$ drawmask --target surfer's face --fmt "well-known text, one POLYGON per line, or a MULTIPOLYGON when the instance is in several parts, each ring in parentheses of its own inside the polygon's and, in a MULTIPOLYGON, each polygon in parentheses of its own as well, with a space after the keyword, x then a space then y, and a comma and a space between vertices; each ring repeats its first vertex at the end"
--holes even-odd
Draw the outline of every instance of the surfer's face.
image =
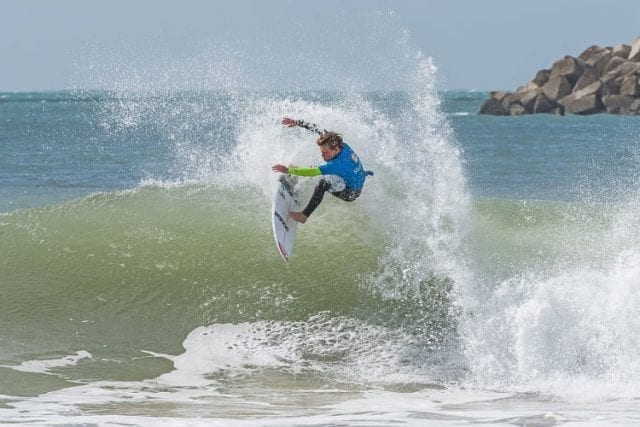
POLYGON ((340 150, 339 148, 330 148, 329 145, 322 145, 320 146, 319 146, 322 156, 325 161, 329 161, 335 157, 339 154, 340 150))

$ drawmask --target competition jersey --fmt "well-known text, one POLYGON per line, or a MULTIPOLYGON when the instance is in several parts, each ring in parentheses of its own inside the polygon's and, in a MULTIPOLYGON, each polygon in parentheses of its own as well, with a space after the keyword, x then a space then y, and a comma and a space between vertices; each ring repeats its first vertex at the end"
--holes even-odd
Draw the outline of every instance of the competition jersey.
MULTIPOLYGON (((340 177, 345 181, 347 188, 354 190, 361 190, 365 182, 366 176, 372 176, 373 172, 364 170, 362 165, 358 157, 348 144, 344 143, 341 152, 333 159, 318 168, 321 174, 326 175, 336 175, 340 177)), ((296 125, 304 128, 320 135, 324 133, 318 126, 312 123, 308 123, 302 120, 297 120, 296 125)), ((314 172, 302 174, 308 176, 315 176, 314 172)))
POLYGON ((344 143, 341 152, 334 158, 323 165, 319 166, 319 168, 323 175, 336 175, 343 178, 348 188, 355 190, 360 190, 364 185, 366 174, 358 157, 348 144, 344 143))

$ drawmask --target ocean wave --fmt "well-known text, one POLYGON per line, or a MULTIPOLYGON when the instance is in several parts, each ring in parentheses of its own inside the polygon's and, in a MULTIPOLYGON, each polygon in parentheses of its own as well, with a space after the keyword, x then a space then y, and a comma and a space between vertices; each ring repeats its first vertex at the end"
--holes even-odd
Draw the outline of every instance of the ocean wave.
POLYGON ((37 325, 45 321, 60 331, 77 328, 90 336, 94 346, 85 349, 92 353, 99 342, 113 340, 112 344, 136 340, 136 333, 143 335, 149 321, 175 332, 159 340, 178 346, 186 329, 207 322, 240 322, 286 318, 294 319, 328 309, 335 313, 353 313, 359 309, 371 315, 380 311, 380 300, 367 285, 377 270, 385 234, 373 225, 361 207, 326 200, 327 207, 299 232, 295 256, 286 268, 281 264, 272 238, 269 220, 270 202, 253 188, 234 188, 211 186, 171 185, 167 187, 149 186, 121 192, 97 194, 63 204, 18 211, 4 215, 1 224, 3 260, 3 308, 10 323, 37 325), (133 319, 146 319, 134 328, 133 319), (126 325, 126 333, 122 336, 116 333, 126 325), (114 316, 114 312, 128 314, 125 318, 114 316))

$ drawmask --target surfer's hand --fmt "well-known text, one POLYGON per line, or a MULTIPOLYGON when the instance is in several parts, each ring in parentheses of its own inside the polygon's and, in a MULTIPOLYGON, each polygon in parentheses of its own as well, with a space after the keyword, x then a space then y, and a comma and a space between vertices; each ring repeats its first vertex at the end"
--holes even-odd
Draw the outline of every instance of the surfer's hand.
POLYGON ((278 172, 286 174, 288 174, 288 169, 286 166, 279 164, 277 164, 273 166, 272 169, 274 172, 278 172))
POLYGON ((293 127, 297 126, 297 120, 290 118, 286 117, 282 119, 282 124, 288 127, 293 127))

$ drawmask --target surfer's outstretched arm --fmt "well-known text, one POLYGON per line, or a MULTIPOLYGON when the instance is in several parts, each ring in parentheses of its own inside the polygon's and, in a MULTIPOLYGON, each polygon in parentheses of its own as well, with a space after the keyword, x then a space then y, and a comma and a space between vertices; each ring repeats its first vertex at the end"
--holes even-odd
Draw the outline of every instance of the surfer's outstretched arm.
POLYGON ((310 167, 285 166, 280 164, 277 164, 272 167, 273 172, 279 172, 285 174, 289 174, 293 175, 310 177, 322 175, 320 168, 316 166, 310 167))
POLYGON ((302 120, 297 120, 290 118, 286 117, 282 120, 282 124, 289 127, 296 127, 296 126, 304 128, 317 134, 321 135, 327 131, 323 129, 322 130, 315 124, 306 122, 302 120))

